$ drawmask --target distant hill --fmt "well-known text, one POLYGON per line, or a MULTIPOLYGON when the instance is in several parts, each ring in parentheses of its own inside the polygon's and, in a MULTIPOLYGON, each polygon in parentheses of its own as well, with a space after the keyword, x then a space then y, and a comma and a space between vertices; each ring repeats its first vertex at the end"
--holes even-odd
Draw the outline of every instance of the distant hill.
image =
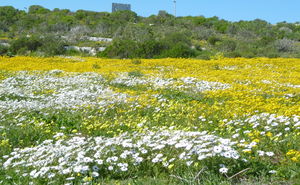
POLYGON ((0 55, 91 55, 87 52, 75 51, 66 50, 66 46, 72 46, 96 48, 107 48, 104 50, 94 50, 99 52, 95 54, 100 57, 119 58, 152 58, 175 57, 187 57, 208 59, 218 55, 229 57, 300 57, 300 27, 299 23, 290 23, 282 22, 274 25, 262 20, 231 22, 215 17, 207 18, 202 16, 190 17, 175 17, 165 12, 161 12, 157 15, 152 15, 148 17, 142 17, 131 11, 120 11, 112 13, 104 12, 96 12, 81 10, 74 12, 67 9, 57 9, 51 10, 35 5, 28 8, 28 12, 9 6, 0 7, 0 55), (110 42, 86 39, 91 37, 100 38, 110 38, 114 40, 110 42))

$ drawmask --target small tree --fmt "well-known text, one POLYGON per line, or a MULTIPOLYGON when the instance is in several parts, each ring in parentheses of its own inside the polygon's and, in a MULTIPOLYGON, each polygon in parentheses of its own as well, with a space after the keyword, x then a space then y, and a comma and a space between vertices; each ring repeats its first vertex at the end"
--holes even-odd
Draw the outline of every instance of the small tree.
POLYGON ((169 49, 164 51, 160 56, 160 57, 164 58, 168 57, 175 58, 184 58, 195 57, 196 55, 195 51, 184 44, 182 43, 177 43, 177 44, 173 46, 173 47, 169 49))
POLYGON ((276 49, 280 52, 288 52, 293 50, 294 46, 294 44, 295 42, 291 40, 287 39, 284 38, 284 39, 279 40, 275 41, 275 45, 276 49))
POLYGON ((231 52, 235 50, 237 46, 237 43, 233 40, 225 39, 227 40, 222 40, 221 42, 217 42, 217 45, 218 49, 222 51, 223 52, 231 52))
POLYGON ((62 40, 54 36, 47 36, 42 39, 43 40, 43 44, 42 45, 39 49, 41 51, 45 53, 46 55, 51 56, 64 54, 66 50, 64 46, 65 46, 65 42, 62 40))
POLYGON ((138 54, 137 53, 139 48, 137 43, 135 41, 129 40, 125 40, 117 39, 113 41, 113 43, 102 52, 98 55, 101 57, 105 57, 118 58, 138 58, 138 54))
POLYGON ((41 45, 42 47, 42 43, 41 39, 38 38, 40 37, 35 36, 31 37, 22 37, 12 41, 11 43, 10 50, 13 54, 15 54, 19 53, 19 50, 22 50, 22 53, 24 50, 31 51, 29 52, 36 51, 41 45))
POLYGON ((0 44, 0 54, 1 56, 7 53, 8 51, 8 47, 1 45, 1 42, 0 44))
POLYGON ((50 12, 50 10, 38 5, 33 5, 29 7, 29 12, 28 10, 29 14, 45 14, 50 12))

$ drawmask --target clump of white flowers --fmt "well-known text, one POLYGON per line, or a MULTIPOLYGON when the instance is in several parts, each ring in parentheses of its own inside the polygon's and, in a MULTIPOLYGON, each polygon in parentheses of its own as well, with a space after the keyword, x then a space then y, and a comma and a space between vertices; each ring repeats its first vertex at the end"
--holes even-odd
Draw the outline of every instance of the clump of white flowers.
MULTIPOLYGON (((22 149, 17 148, 8 156, 4 165, 5 169, 15 168, 24 169, 22 176, 30 176, 30 178, 53 178, 59 175, 64 175, 70 177, 74 174, 80 173, 83 174, 90 174, 95 177, 99 176, 100 170, 109 173, 123 173, 137 168, 145 163, 151 163, 157 165, 161 165, 167 168, 171 166, 175 168, 183 164, 189 166, 195 162, 201 162, 206 159, 220 158, 236 160, 240 157, 239 153, 234 149, 236 142, 203 132, 191 132, 167 129, 155 132, 149 131, 142 133, 135 132, 134 134, 125 133, 119 136, 110 138, 106 137, 86 137, 79 135, 72 136, 68 139, 57 139, 59 134, 55 135, 53 140, 47 140, 36 146, 22 149), (26 171, 33 168, 35 170, 26 171)), ((226 169, 220 169, 220 173, 227 173, 226 169)))
POLYGON ((31 73, 27 72, 18 72, 15 76, 7 78, 0 82, 0 113, 2 110, 2 114, 18 113, 32 111, 41 111, 49 109, 63 110, 68 109, 75 109, 79 107, 90 106, 100 106, 102 107, 114 103, 125 102, 128 95, 115 92, 105 85, 106 80, 99 74, 90 72, 84 73, 66 73, 60 70, 54 70, 47 73, 35 72, 31 73))
POLYGON ((146 85, 151 87, 155 89, 162 88, 171 88, 179 90, 191 90, 196 92, 200 92, 212 90, 222 90, 227 89, 231 87, 231 85, 222 83, 220 82, 213 82, 201 80, 198 79, 193 77, 187 77, 178 79, 170 78, 165 78, 158 76, 144 76, 140 77, 134 76, 129 76, 128 73, 120 73, 118 77, 111 81, 112 84, 120 84, 128 86, 146 85))

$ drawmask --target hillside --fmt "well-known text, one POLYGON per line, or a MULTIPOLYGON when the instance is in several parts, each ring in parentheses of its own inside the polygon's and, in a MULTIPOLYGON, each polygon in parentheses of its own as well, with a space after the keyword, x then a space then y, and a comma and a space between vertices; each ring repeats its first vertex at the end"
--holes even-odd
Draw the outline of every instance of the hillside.
POLYGON ((257 57, 300 57, 300 25, 296 23, 290 23, 282 22, 274 25, 262 20, 232 22, 220 19, 216 17, 207 18, 202 16, 190 17, 175 17, 165 12, 161 12, 157 15, 153 15, 148 17, 142 17, 133 12, 127 11, 121 11, 112 13, 102 12, 96 12, 81 10, 75 12, 65 9, 57 9, 51 10, 36 5, 29 7, 28 11, 19 10, 9 6, 0 7, 0 54, 12 56, 17 55, 45 56, 62 55, 95 55, 99 57, 118 58, 155 58, 176 57, 210 59, 216 56, 235 57, 244 57, 248 58, 257 57), (108 38, 108 40, 90 39, 88 38, 108 38), (85 48, 74 49, 74 47, 83 47, 85 48))

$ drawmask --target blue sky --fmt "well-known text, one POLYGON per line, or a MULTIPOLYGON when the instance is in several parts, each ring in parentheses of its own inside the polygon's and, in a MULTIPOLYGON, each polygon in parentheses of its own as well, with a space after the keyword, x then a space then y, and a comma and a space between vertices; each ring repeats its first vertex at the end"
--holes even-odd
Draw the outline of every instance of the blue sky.
MULTIPOLYGON (((294 22, 300 21, 300 0, 177 0, 177 15, 182 16, 193 15, 191 16, 203 15, 207 17, 217 16, 223 19, 232 21, 247 20, 252 20, 258 18, 263 19, 269 22, 274 23, 283 21, 294 22)), ((0 0, 0 6, 10 5, 16 7, 14 8, 23 9, 32 5, 41 5, 49 9, 58 8, 66 8, 74 11, 80 9, 96 11, 104 11, 111 12, 111 2, 126 3, 130 3, 132 6, 132 10, 138 13, 138 15, 144 16, 148 16, 152 14, 156 14, 160 10, 165 10, 170 13, 174 13, 173 6, 173 0, 0 0)))

